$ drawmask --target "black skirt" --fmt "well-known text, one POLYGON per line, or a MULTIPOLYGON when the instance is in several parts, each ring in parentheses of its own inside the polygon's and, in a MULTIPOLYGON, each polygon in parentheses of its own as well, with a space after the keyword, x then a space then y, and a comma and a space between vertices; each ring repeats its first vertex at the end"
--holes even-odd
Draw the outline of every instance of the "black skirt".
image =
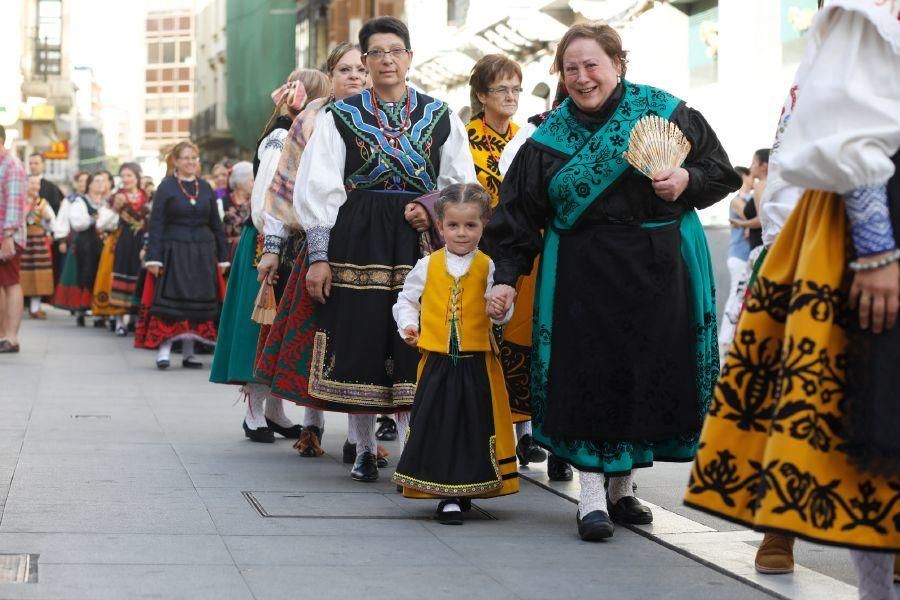
POLYGON ((448 355, 430 352, 424 365, 411 414, 409 435, 393 479, 397 483, 426 493, 453 497, 478 495, 499 489, 502 485, 493 438, 495 434, 491 389, 483 353, 475 353, 454 362, 448 355))
POLYGON ((96 279, 100 256, 103 244, 95 228, 91 226, 87 230, 75 233, 73 240, 77 262, 77 268, 78 284, 80 288, 92 290, 96 279))
POLYGON ((699 430, 700 418, 697 409, 695 338, 691 325, 689 276, 681 255, 680 222, 670 224, 652 228, 593 223, 561 236, 554 306, 553 351, 549 371, 549 386, 544 419, 544 431, 552 437, 572 439, 658 442, 699 430))
POLYGON ((163 242, 163 262, 164 266, 156 286, 152 305, 148 314, 175 320, 204 321, 215 320, 218 311, 219 295, 218 265, 215 242, 193 242, 169 240, 163 242))
POLYGON ((407 409, 413 403, 419 354, 406 345, 398 334, 391 311, 407 275, 419 257, 418 233, 404 219, 404 207, 417 195, 400 192, 381 192, 353 190, 342 207, 330 235, 329 257, 332 273, 332 288, 326 304, 316 306, 316 330, 309 379, 309 395, 321 403, 319 408, 341 412, 394 412, 407 409))

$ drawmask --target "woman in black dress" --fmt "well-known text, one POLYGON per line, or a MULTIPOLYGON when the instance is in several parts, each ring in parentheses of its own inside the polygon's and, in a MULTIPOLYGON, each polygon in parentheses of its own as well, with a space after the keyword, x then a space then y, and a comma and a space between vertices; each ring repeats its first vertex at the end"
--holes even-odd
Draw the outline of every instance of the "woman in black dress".
POLYGON ((181 340, 183 354, 182 367, 199 369, 203 364, 193 359, 194 341, 215 344, 217 332, 215 324, 222 288, 221 270, 227 268, 228 250, 214 192, 208 183, 198 177, 200 166, 198 148, 186 140, 176 145, 169 158, 174 162, 174 173, 163 180, 156 191, 150 218, 146 259, 148 277, 144 290, 142 305, 144 316, 139 324, 135 343, 136 347, 157 348, 157 368, 167 369, 173 341, 181 340))

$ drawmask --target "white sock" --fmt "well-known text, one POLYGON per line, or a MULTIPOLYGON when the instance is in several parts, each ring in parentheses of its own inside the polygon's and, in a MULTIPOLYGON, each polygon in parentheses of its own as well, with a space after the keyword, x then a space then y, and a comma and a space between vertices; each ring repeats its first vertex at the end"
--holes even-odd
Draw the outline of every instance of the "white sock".
POLYGON ((245 417, 245 421, 250 429, 258 429, 267 427, 264 411, 264 403, 268 390, 264 385, 255 383, 251 383, 245 385, 242 389, 246 393, 247 403, 247 411, 245 417))
POLYGON ((31 313, 35 313, 41 310, 41 298, 38 296, 33 296, 29 298, 29 309, 31 313))
POLYGON ((317 427, 321 432, 324 428, 325 420, 324 411, 308 407, 304 411, 303 428, 313 426, 317 427))
POLYGON ((608 491, 610 501, 614 504, 624 497, 634 495, 632 486, 633 480, 633 470, 628 476, 612 477, 609 480, 609 486, 608 491))
POLYGON ((353 428, 350 423, 350 417, 352 416, 348 414, 348 427, 347 438, 348 442, 355 445, 356 443, 355 433, 353 428))
POLYGON ((164 360, 169 361, 173 342, 170 338, 170 340, 166 340, 160 343, 157 354, 157 362, 164 360))
POLYGON ((115 318, 115 325, 116 329, 125 328, 124 315, 116 315, 115 318))
POLYGON ((530 420, 521 422, 515 424, 516 439, 519 440, 525 435, 532 435, 532 424, 530 420))
POLYGON ((401 450, 405 447, 405 445, 408 433, 410 418, 410 411, 403 412, 399 412, 391 416, 396 420, 398 435, 398 440, 400 444, 401 450))
POLYGON ((459 504, 455 501, 451 501, 446 503, 441 510, 441 512, 461 512, 461 508, 459 504))
POLYGON ((182 358, 183 360, 194 357, 194 339, 182 339, 182 358))
POLYGON ((581 487, 579 507, 580 515, 583 517, 591 512, 598 510, 607 512, 606 493, 604 487, 605 476, 601 473, 595 473, 583 471, 579 471, 579 478, 581 487))
POLYGON ((282 427, 289 428, 294 426, 294 423, 289 419, 285 413, 282 399, 271 396, 268 388, 266 388, 265 417, 282 427))
POLYGON ((850 550, 851 556, 858 579, 859 600, 896 600, 893 582, 893 569, 894 555, 890 553, 850 550))
POLYGON ((350 428, 353 432, 353 438, 356 444, 357 456, 360 456, 364 452, 376 453, 377 445, 377 441, 375 436, 377 415, 373 414, 351 414, 349 417, 349 424, 350 428))

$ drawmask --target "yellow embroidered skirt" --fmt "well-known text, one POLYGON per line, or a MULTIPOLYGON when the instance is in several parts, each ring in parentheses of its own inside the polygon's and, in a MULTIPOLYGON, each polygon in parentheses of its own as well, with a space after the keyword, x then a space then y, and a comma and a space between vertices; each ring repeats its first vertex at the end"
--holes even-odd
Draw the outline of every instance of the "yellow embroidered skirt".
POLYGON ((519 484, 512 423, 501 366, 493 352, 477 352, 455 359, 442 353, 425 352, 419 364, 417 390, 411 413, 407 441, 393 477, 394 482, 403 486, 403 496, 413 498, 469 497, 486 498, 516 493, 519 484))
POLYGON ((704 428, 685 499, 685 504, 758 529, 781 531, 817 542, 867 549, 900 550, 900 481, 858 471, 841 448, 846 421, 847 333, 841 324, 851 317, 846 301, 850 278, 845 268, 848 227, 842 198, 833 194, 809 191, 803 197, 766 257, 740 320, 735 340, 727 355, 704 428))
POLYGON ((115 251, 121 230, 117 230, 106 237, 100 257, 96 278, 94 284, 91 311, 96 316, 104 316, 125 314, 127 309, 110 305, 113 281, 113 269, 115 258, 115 251))

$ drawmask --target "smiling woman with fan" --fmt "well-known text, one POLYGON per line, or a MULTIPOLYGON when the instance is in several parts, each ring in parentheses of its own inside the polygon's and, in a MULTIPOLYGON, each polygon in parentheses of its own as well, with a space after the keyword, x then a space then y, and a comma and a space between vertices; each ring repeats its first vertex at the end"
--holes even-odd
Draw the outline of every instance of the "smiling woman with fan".
POLYGON ((713 275, 705 235, 696 213, 737 189, 741 183, 712 129, 698 112, 664 90, 625 81, 627 58, 617 31, 606 25, 583 23, 571 27, 558 46, 555 62, 570 96, 543 123, 516 155, 500 189, 500 201, 485 232, 496 266, 494 297, 512 303, 517 278, 529 272, 536 254, 541 253, 536 294, 532 363, 532 412, 535 441, 581 471, 581 500, 577 519, 580 537, 591 542, 613 535, 613 521, 639 525, 652 522, 652 513, 632 496, 632 469, 651 466, 654 461, 691 461, 718 371, 713 275), (604 490, 604 477, 609 477, 609 509, 604 490))

